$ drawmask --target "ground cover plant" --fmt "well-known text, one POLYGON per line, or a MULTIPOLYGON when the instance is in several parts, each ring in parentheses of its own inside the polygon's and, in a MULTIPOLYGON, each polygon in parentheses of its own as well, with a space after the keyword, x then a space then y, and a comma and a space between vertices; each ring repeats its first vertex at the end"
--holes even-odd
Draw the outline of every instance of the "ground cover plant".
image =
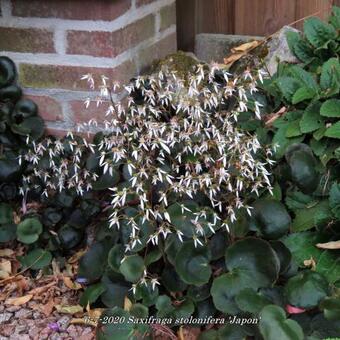
MULTIPOLYGON (((100 319, 89 317, 89 321, 98 322, 97 339, 126 339, 151 338, 156 319, 161 317, 167 329, 177 331, 190 317, 202 329, 198 339, 321 339, 338 337, 340 333, 340 193, 339 170, 340 144, 340 76, 339 49, 340 9, 335 7, 328 23, 313 17, 305 21, 303 33, 289 32, 287 36, 291 50, 302 63, 294 65, 280 63, 277 74, 269 76, 261 65, 231 74, 221 65, 197 65, 183 76, 163 67, 154 74, 133 79, 125 88, 128 94, 125 103, 113 101, 119 86, 104 76, 99 81, 86 74, 83 80, 101 91, 100 101, 110 102, 102 128, 91 141, 72 134, 60 140, 53 137, 43 138, 34 103, 20 99, 20 89, 14 84, 15 70, 13 63, 7 58, 0 58, 1 138, 0 242, 16 240, 27 245, 27 254, 20 259, 23 267, 48 272, 52 258, 67 256, 83 245, 87 227, 96 216, 95 237, 79 264, 78 281, 85 287, 79 303, 85 308, 106 308, 100 319), (17 224, 12 209, 18 211, 18 196, 22 202, 22 216, 17 224), (225 323, 207 327, 212 318, 225 318, 225 323), (40 201, 39 209, 30 208, 29 201, 40 201), (150 324, 128 321, 148 319, 150 324)), ((91 121, 84 128, 96 128, 99 122, 91 121)))

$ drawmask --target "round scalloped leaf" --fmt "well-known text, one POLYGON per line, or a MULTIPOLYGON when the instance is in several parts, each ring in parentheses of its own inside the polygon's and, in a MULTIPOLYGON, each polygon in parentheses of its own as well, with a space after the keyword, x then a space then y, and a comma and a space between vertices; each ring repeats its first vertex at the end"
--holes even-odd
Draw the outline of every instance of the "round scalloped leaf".
POLYGON ((102 302, 106 306, 111 308, 116 306, 121 307, 123 307, 125 298, 128 293, 130 286, 126 285, 126 283, 118 281, 116 282, 111 281, 106 275, 104 275, 101 281, 105 289, 103 293, 102 293, 100 297, 102 302))
POLYGON ((307 194, 311 193, 315 191, 318 185, 319 181, 319 176, 316 169, 316 160, 313 155, 312 151, 307 145, 303 144, 294 144, 286 150, 286 159, 289 165, 292 180, 296 185, 303 193, 307 194))
POLYGON ((111 176, 108 171, 107 173, 102 175, 92 184, 93 190, 97 191, 106 190, 109 188, 113 187, 119 182, 120 178, 118 171, 114 170, 113 169, 112 176, 111 176))
POLYGON ((17 159, 15 159, 15 156, 10 154, 6 154, 8 155, 0 156, 0 182, 7 182, 15 179, 19 175, 21 168, 19 164, 17 159))
POLYGON ((15 239, 16 238, 16 234, 17 226, 13 223, 7 223, 9 224, 4 224, 0 225, 0 243, 3 243, 11 241, 15 239))
POLYGON ((13 210, 9 204, 4 203, 0 203, 0 225, 3 224, 12 223, 13 221, 13 210))
POLYGON ((197 204, 193 201, 187 201, 182 204, 188 209, 192 211, 182 210, 180 204, 175 203, 168 207, 167 211, 171 219, 171 223, 187 237, 191 237, 195 234, 194 227, 191 221, 196 219, 194 213, 197 209, 197 204))
POLYGON ((210 278, 211 274, 211 267, 209 263, 211 255, 209 249, 206 247, 198 246, 200 247, 195 248, 193 241, 188 241, 183 243, 181 247, 176 256, 175 263, 175 267, 177 272, 183 281, 189 284, 200 286, 208 282, 210 278))
POLYGON ((129 311, 131 315, 137 318, 147 318, 148 314, 148 308, 142 304, 138 303, 136 303, 132 305, 129 311))
POLYGON ((290 251, 285 245, 285 244, 280 241, 271 241, 270 244, 276 253, 279 259, 280 263, 280 273, 283 273, 287 271, 290 265, 292 259, 292 255, 290 251))
POLYGON ((256 314, 260 312, 263 307, 267 305, 272 303, 272 301, 270 300, 262 294, 257 292, 250 288, 246 288, 236 295, 235 300, 236 303, 240 310, 254 314, 256 314))
POLYGON ((103 283, 99 282, 99 283, 94 284, 86 288, 80 298, 79 303, 84 307, 85 307, 89 304, 96 302, 99 297, 106 289, 103 283))
POLYGON ((124 276, 127 281, 132 282, 137 282, 141 277, 142 276, 145 269, 143 258, 138 255, 129 255, 124 258, 122 263, 120 265, 119 270, 124 276))
POLYGON ((15 65, 13 61, 7 57, 1 55, 0 60, 0 88, 7 86, 15 80, 16 74, 16 69, 15 65))
POLYGON ((277 280, 280 268, 280 263, 277 255, 268 242, 253 237, 249 237, 234 243, 234 244, 227 248, 225 259, 227 268, 231 271, 235 269, 247 272, 252 278, 253 285, 254 289, 271 285, 277 280))
POLYGON ((29 99, 20 99, 16 104, 12 113, 12 119, 15 123, 19 123, 20 122, 24 119, 29 117, 36 116, 38 112, 38 107, 36 103, 29 99))
POLYGON ((129 313, 118 307, 114 307, 112 310, 108 309, 104 311, 101 315, 100 319, 103 320, 99 324, 96 330, 96 339, 99 340, 108 340, 108 339, 112 340, 133 339, 133 335, 135 331, 134 327, 134 323, 128 322, 129 318, 129 313), (106 320, 110 320, 111 316, 111 320, 115 320, 115 322, 106 322, 106 320))
POLYGON ((47 266, 51 263, 52 259, 52 255, 50 252, 40 248, 38 248, 31 251, 26 255, 21 258, 20 261, 22 263, 23 267, 28 267, 31 269, 35 270, 39 270, 47 266))
POLYGON ((303 340, 304 338, 303 330, 296 321, 292 320, 286 318, 286 315, 283 309, 277 306, 273 305, 267 305, 260 313, 260 321, 259 325, 260 331, 265 340, 271 340, 275 339, 286 340, 303 340))
POLYGON ((58 236, 60 243, 63 249, 69 250, 77 246, 81 241, 83 237, 83 232, 79 230, 77 230, 73 228, 68 225, 66 225, 61 228, 60 228, 58 232, 58 236))
POLYGON ((215 306, 218 310, 227 314, 235 314, 240 311, 235 302, 234 297, 242 290, 246 288, 253 288, 252 276, 248 273, 244 271, 234 270, 234 271, 222 275, 214 279, 211 289, 211 293, 213 300, 215 306))
POLYGON ((111 269, 116 272, 119 272, 119 268, 121 264, 121 262, 124 257, 124 247, 120 244, 116 244, 116 245, 112 247, 108 255, 108 264, 111 269))
POLYGON ((78 277, 86 279, 90 283, 99 279, 103 274, 105 268, 107 264, 107 259, 108 253, 110 249, 106 241, 102 241, 93 244, 80 260, 79 262, 78 277))
POLYGON ((44 129, 45 127, 44 122, 42 118, 38 116, 33 116, 31 117, 25 118, 21 123, 17 124, 13 124, 12 123, 11 128, 13 132, 20 135, 25 136, 29 135, 33 140, 36 140, 42 137, 44 133, 44 129))
POLYGON ((330 297, 326 297, 320 304, 320 309, 323 310, 325 318, 328 320, 332 320, 337 321, 335 320, 340 320, 340 298, 330 297))
POLYGON ((14 103, 19 100, 22 95, 22 91, 20 87, 16 85, 10 85, 6 87, 0 89, 0 101, 3 102, 8 102, 14 103))
POLYGON ((159 291, 157 285, 154 290, 151 285, 138 285, 136 289, 135 295, 135 299, 138 300, 142 300, 143 305, 150 306, 154 305, 155 304, 157 300, 159 295, 159 291))
POLYGON ((320 274, 316 272, 306 270, 289 279, 285 287, 285 294, 289 304, 296 307, 303 308, 312 308, 318 305, 320 301, 326 297, 329 291, 328 281, 320 274))
POLYGON ((173 267, 169 265, 164 268, 161 279, 162 283, 169 292, 179 292, 183 291, 187 288, 187 284, 181 280, 181 279, 178 274, 173 267))
POLYGON ((198 286, 189 286, 188 290, 187 291, 187 297, 191 299, 195 302, 200 302, 206 300, 210 295, 210 284, 204 284, 206 285, 198 286))
POLYGON ((285 235, 289 230, 291 223, 291 218, 287 211, 285 207, 281 202, 274 200, 264 199, 256 201, 253 205, 254 209, 253 216, 256 226, 262 236, 267 239, 277 239, 285 235))
POLYGON ((43 231, 43 227, 40 221, 36 218, 28 218, 18 224, 17 229, 17 237, 20 242, 27 244, 31 244, 38 240, 39 236, 42 232, 43 231))

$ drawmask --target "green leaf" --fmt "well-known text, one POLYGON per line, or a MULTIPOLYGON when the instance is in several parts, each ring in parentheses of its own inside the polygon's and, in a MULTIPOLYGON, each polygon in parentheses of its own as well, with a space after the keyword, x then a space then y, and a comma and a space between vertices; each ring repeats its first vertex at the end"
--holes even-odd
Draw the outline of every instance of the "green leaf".
POLYGON ((316 94, 314 90, 307 87, 301 87, 295 92, 293 96, 292 101, 293 104, 297 104, 305 100, 314 98, 316 94))
POLYGON ((309 208, 306 208, 296 211, 296 215, 293 221, 292 228, 293 232, 298 232, 305 231, 318 226, 326 224, 332 219, 332 214, 327 200, 324 200, 309 208))
POLYGON ((337 321, 340 320, 340 298, 326 297, 320 304, 320 309, 322 309, 324 313, 325 318, 329 320, 333 320, 337 321))
POLYGON ((145 261, 145 266, 147 266, 153 263, 158 261, 158 260, 162 258, 162 251, 161 253, 160 249, 155 249, 153 250, 145 256, 144 263, 145 261))
POLYGON ((289 123, 286 132, 286 137, 288 138, 295 137, 303 135, 302 134, 300 127, 300 118, 289 123))
POLYGON ((246 272, 250 276, 252 276, 253 284, 254 289, 271 285, 277 280, 280 268, 279 260, 275 252, 272 248, 269 243, 263 240, 252 237, 249 237, 238 241, 226 249, 226 265, 228 270, 232 271, 235 269, 246 272))
POLYGON ((302 193, 302 192, 296 190, 292 191, 288 191, 287 194, 285 202, 288 208, 293 211, 305 208, 311 204, 317 203, 318 202, 313 199, 313 197, 302 193))
POLYGON ((293 96, 297 90, 301 87, 301 83, 293 77, 289 77, 283 76, 284 77, 279 77, 276 81, 276 83, 278 87, 282 93, 284 98, 289 101, 292 101, 293 96))
POLYGON ((112 247, 108 255, 108 264, 111 269, 116 272, 119 272, 119 268, 124 257, 124 249, 122 244, 116 244, 116 245, 112 247))
POLYGON ((334 214, 336 218, 340 219, 340 183, 334 182, 331 187, 329 195, 329 203, 333 213, 334 214))
POLYGON ((340 117, 340 100, 336 99, 330 99, 323 103, 321 107, 320 112, 322 116, 331 117, 340 117))
POLYGON ((97 332, 96 337, 97 335, 97 340, 108 340, 108 339, 112 340, 133 339, 133 335, 135 331, 134 327, 134 323, 129 322, 129 313, 118 307, 114 307, 113 309, 108 309, 103 312, 100 318, 102 320, 98 326, 97 332), (110 320, 110 316, 112 320, 120 320, 116 322, 106 322, 106 320, 110 320))
POLYGON ((293 144, 287 148, 285 156, 290 169, 291 178, 294 183, 303 193, 308 194, 313 193, 317 188, 319 181, 319 175, 316 169, 316 160, 310 147, 305 144, 293 144))
POLYGON ((33 243, 38 240, 40 234, 42 233, 43 229, 42 225, 38 219, 36 218, 28 218, 23 221, 17 226, 17 237, 19 241, 26 244, 30 244, 33 243))
POLYGON ((339 279, 340 277, 340 251, 330 250, 326 250, 324 251, 323 251, 317 262, 316 269, 317 272, 323 275, 329 281, 327 282, 333 283, 339 279))
POLYGON ((329 117, 340 117, 340 100, 338 99, 330 99, 328 100, 322 104, 320 111, 320 113, 322 116, 329 117))
POLYGON ((105 290, 106 289, 104 285, 100 282, 95 284, 94 284, 86 288, 80 298, 79 303, 84 307, 85 307, 89 304, 90 304, 94 303, 105 290))
POLYGON ((213 302, 217 310, 227 314, 235 314, 239 312, 239 309, 234 301, 234 297, 242 290, 246 288, 253 288, 252 275, 248 272, 236 269, 231 272, 222 275, 214 279, 211 289, 211 293, 213 300, 213 302))
POLYGON ((302 84, 303 84, 305 88, 311 91, 315 94, 317 94, 319 89, 317 84, 312 74, 303 69, 300 65, 294 65, 289 68, 289 73, 302 84))
POLYGON ((34 270, 39 270, 47 266, 51 263, 52 259, 52 255, 49 251, 39 248, 38 248, 31 251, 26 255, 21 258, 20 261, 22 263, 23 267, 30 268, 34 270))
POLYGON ((294 52, 294 53, 298 59, 307 64, 312 62, 315 58, 314 52, 310 44, 306 41, 301 39, 301 40, 295 43, 293 48, 294 52))
POLYGON ((281 237, 287 233, 290 227, 291 223, 291 218, 286 209, 284 205, 280 202, 273 200, 260 199, 256 201, 253 205, 254 211, 252 217, 254 221, 257 228, 262 236, 267 239, 277 239, 281 237))
POLYGON ((210 278, 211 274, 211 267, 209 263, 211 256, 208 248, 204 246, 195 247, 193 241, 184 242, 182 246, 178 252, 175 261, 175 267, 177 272, 180 276, 183 281, 187 283, 199 286, 204 284, 208 282, 210 278))
POLYGON ((287 138, 286 136, 288 128, 288 124, 285 124, 278 129, 275 134, 272 142, 273 144, 277 144, 279 145, 277 149, 276 150, 275 155, 276 159, 280 159, 284 154, 288 146, 289 146, 296 143, 302 142, 305 136, 300 136, 291 138, 287 138))
POLYGON ((125 298, 128 293, 130 286, 123 282, 117 280, 117 282, 112 282, 108 277, 105 273, 101 280, 102 283, 105 289, 103 293, 101 294, 100 298, 103 304, 106 306, 111 308, 116 306, 121 307, 123 307, 125 298))
POLYGON ((45 127, 44 122, 42 118, 38 116, 34 116, 36 117, 29 117, 23 120, 23 122, 19 124, 13 124, 12 123, 11 128, 13 132, 20 135, 25 136, 29 135, 33 140, 37 140, 43 136, 45 127))
POLYGON ((99 279, 103 274, 105 268, 107 264, 107 259, 108 253, 110 249, 106 242, 102 241, 100 242, 94 243, 80 260, 79 262, 78 277, 87 279, 90 283, 99 279))
POLYGON ((265 340, 271 340, 275 339, 286 340, 303 340, 304 338, 303 330, 296 321, 292 320, 286 318, 286 315, 283 309, 277 306, 273 305, 269 305, 264 307, 260 314, 260 321, 259 325, 260 331, 265 340))
POLYGON ((283 238, 282 241, 290 251, 292 255, 293 259, 298 266, 304 267, 304 261, 313 258, 316 262, 321 255, 322 251, 314 246, 318 243, 326 241, 314 232, 300 232, 298 233, 293 233, 283 238))
POLYGON ((254 314, 256 314, 260 312, 263 307, 267 305, 272 303, 271 301, 260 293, 255 292, 252 288, 248 288, 243 290, 238 294, 236 295, 235 300, 236 303, 239 308, 244 312, 248 312, 254 314))
POLYGON ((13 223, 13 211, 10 205, 5 203, 0 203, 0 225, 3 224, 13 223))
POLYGON ((325 135, 327 137, 333 138, 340 139, 340 121, 334 124, 326 130, 325 135))
POLYGON ((329 60, 322 65, 321 75, 320 80, 320 84, 322 89, 325 90, 325 94, 328 96, 336 95, 339 91, 340 83, 340 64, 338 59, 336 58, 330 58, 329 60))
POLYGON ((326 297, 329 291, 328 283, 324 277, 319 273, 306 270, 289 279, 285 286, 285 294, 287 298, 289 304, 296 307, 303 308, 312 308, 318 305, 320 301, 326 297))
POLYGON ((324 46, 329 40, 335 39, 337 35, 335 29, 330 25, 321 21, 319 18, 314 17, 304 20, 304 33, 309 42, 316 48, 320 48, 324 46))
POLYGON ((131 255, 129 256, 125 256, 122 263, 121 264, 119 269, 120 271, 124 276, 127 281, 132 282, 137 282, 142 276, 145 269, 145 267, 143 259, 138 255, 131 255))
POLYGON ((11 241, 15 239, 16 238, 16 234, 17 226, 13 223, 7 223, 9 224, 4 224, 0 225, 0 243, 3 243, 11 241))
POLYGON ((320 111, 321 103, 319 102, 315 102, 313 103, 307 107, 304 113, 300 122, 300 126, 301 132, 306 133, 312 132, 316 130, 322 126, 322 119, 320 115, 320 111))

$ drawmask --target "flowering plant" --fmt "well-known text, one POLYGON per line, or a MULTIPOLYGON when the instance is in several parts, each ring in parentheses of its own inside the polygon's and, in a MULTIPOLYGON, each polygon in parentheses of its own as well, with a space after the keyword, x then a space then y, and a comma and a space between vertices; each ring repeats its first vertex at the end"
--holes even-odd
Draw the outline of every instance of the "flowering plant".
MULTIPOLYGON (((236 220, 236 210, 243 208, 251 214, 251 206, 244 193, 255 192, 258 196, 260 191, 272 189, 269 177, 269 167, 273 162, 270 158, 272 152, 270 148, 261 146, 256 136, 238 128, 237 121, 239 113, 253 109, 256 117, 260 119, 261 104, 252 97, 257 90, 257 81, 261 81, 265 73, 261 70, 253 72, 249 70, 238 76, 234 76, 215 64, 210 66, 200 65, 184 79, 179 78, 175 73, 164 68, 157 73, 150 76, 137 78, 125 88, 128 93, 126 109, 121 102, 114 103, 113 96, 118 84, 111 86, 105 76, 99 85, 102 97, 97 102, 111 100, 104 124, 105 135, 97 146, 103 172, 112 174, 122 168, 124 182, 110 188, 112 192, 112 213, 110 217, 110 226, 129 228, 131 232, 125 250, 133 250, 138 243, 142 245, 141 224, 146 223, 150 225, 147 241, 157 245, 161 234, 164 238, 169 234, 174 233, 183 241, 183 236, 192 238, 196 246, 222 226, 229 230, 229 223, 236 220)), ((85 77, 93 88, 96 83, 90 74, 85 77)), ((98 125, 92 119, 87 126, 98 125)))

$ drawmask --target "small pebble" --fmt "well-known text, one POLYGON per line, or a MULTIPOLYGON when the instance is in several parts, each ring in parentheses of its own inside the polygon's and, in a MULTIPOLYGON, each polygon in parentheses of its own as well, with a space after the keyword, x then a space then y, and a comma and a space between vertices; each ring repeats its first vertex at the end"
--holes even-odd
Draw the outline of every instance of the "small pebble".
POLYGON ((27 319, 31 317, 33 313, 31 310, 25 309, 21 309, 15 313, 15 317, 19 319, 22 318, 23 318, 27 319))
POLYGON ((10 320, 10 319, 13 315, 13 313, 10 313, 6 312, 4 313, 0 313, 0 324, 4 323, 10 320))

